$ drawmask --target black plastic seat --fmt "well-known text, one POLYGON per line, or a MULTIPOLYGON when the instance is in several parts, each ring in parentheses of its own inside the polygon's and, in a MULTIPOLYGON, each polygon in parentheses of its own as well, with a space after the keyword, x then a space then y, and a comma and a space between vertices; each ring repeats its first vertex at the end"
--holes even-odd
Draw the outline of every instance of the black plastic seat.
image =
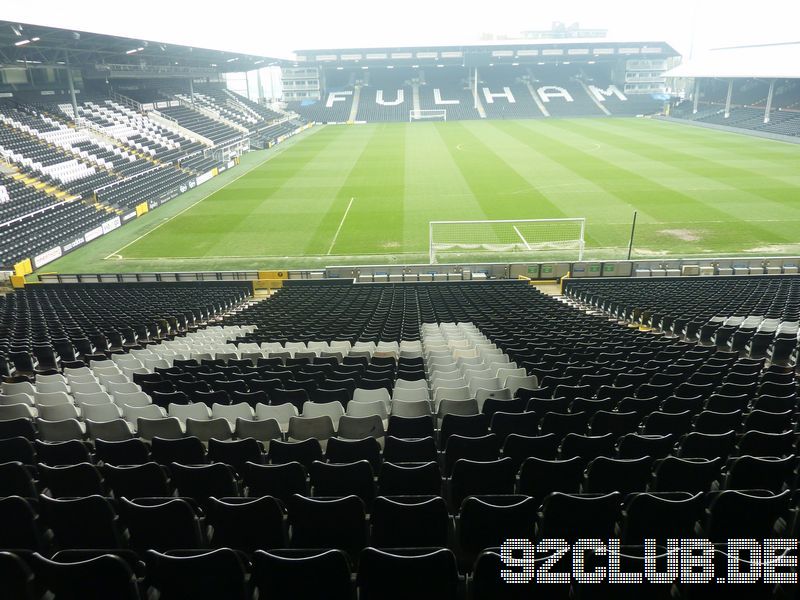
POLYGON ((490 495, 509 494, 513 493, 515 483, 516 471, 513 461, 506 457, 497 460, 481 461, 465 459, 458 459, 453 467, 450 483, 450 493, 451 505, 455 511, 459 508, 465 498, 472 495, 490 495))
POLYGON ((668 413, 660 411, 655 411, 646 417, 644 421, 643 433, 647 435, 681 435, 687 432, 691 429, 693 416, 690 411, 686 410, 679 413, 668 413))
POLYGON ((517 487, 517 493, 532 497, 538 506, 548 494, 553 492, 572 493, 578 494, 586 462, 577 456, 567 460, 551 460, 534 457, 529 457, 521 465, 517 487))
POLYGON ((95 495, 106 496, 106 490, 103 477, 95 466, 89 463, 81 463, 74 465, 52 467, 42 464, 37 465, 42 485, 50 491, 50 495, 55 498, 65 498, 95 495))
POLYGON ((396 464, 391 462, 384 462, 381 469, 378 482, 378 492, 383 496, 414 495, 424 496, 428 495, 437 496, 442 493, 442 478, 438 463, 430 460, 430 462, 396 464))
POLYGON ((313 495, 320 497, 342 497, 352 495, 358 496, 369 510, 375 497, 376 492, 372 469, 368 460, 360 460, 352 463, 335 464, 316 461, 312 464, 309 472, 313 495))
POLYGON ((436 446, 433 437, 413 438, 399 438, 392 436, 386 436, 384 444, 383 457, 384 461, 396 463, 413 462, 422 462, 435 461, 438 459, 436 446))
POLYGON ((205 507, 207 521, 213 528, 212 546, 219 548, 231 548, 250 554, 259 549, 285 548, 288 542, 284 521, 284 508, 277 499, 267 496, 258 498, 211 498, 205 507))
POLYGON ((7 549, 33 551, 44 551, 47 546, 43 528, 40 523, 36 512, 27 499, 14 495, 0 498, 0 549, 7 549))
POLYGON ((552 492, 543 502, 538 534, 541 539, 556 538, 573 542, 578 539, 606 539, 613 536, 615 523, 620 510, 621 494, 613 493, 604 495, 584 494, 564 494, 560 492, 552 492))
POLYGON ((488 434, 489 419, 486 414, 465 415, 451 414, 445 414, 441 421, 439 438, 441 447, 446 447, 448 439, 452 435, 458 435, 466 437, 480 437, 488 434))
POLYGON ((790 483, 797 464, 796 455, 790 455, 782 458, 777 458, 742 456, 730 459, 729 463, 726 467, 727 473, 722 485, 722 489, 735 490, 749 490, 753 489, 768 490, 777 493, 781 491, 786 483, 790 483))
POLYGON ((352 440, 337 438, 330 438, 326 444, 325 458, 330 463, 350 463, 362 460, 366 460, 370 465, 375 474, 379 471, 381 463, 381 446, 376 438, 369 437, 357 440, 352 440))
POLYGON ((96 459, 106 465, 139 465, 144 464, 150 461, 150 452, 148 446, 141 440, 137 438, 118 441, 95 440, 95 449, 96 459))
POLYGON ((353 594, 350 565, 347 555, 340 550, 329 549, 327 550, 284 550, 256 551, 252 557, 252 579, 260 593, 260 597, 282 600, 295 598, 307 600, 351 600, 353 594))
POLYGON ((540 433, 543 434, 553 433, 562 437, 570 433, 583 434, 587 431, 589 415, 583 412, 573 413, 566 413, 546 412, 542 418, 540 426, 540 433))
POLYGON ((746 491, 728 490, 719 492, 710 502, 703 528, 703 534, 713 542, 722 542, 732 538, 753 539, 767 539, 776 536, 775 525, 777 519, 786 515, 791 491, 786 490, 777 495, 764 491, 746 491))
POLYGON ((738 429, 742 414, 739 410, 728 412, 718 412, 706 410, 699 413, 695 418, 693 427, 694 431, 704 433, 719 434, 738 429))
POLYGON ((733 452, 736 441, 735 431, 730 431, 722 434, 707 434, 696 432, 692 432, 683 437, 680 443, 680 448, 677 455, 682 458, 700 458, 713 459, 719 457, 727 457, 733 452))
POLYGON ((57 466, 76 465, 82 463, 91 463, 92 459, 88 448, 86 444, 79 440, 71 440, 59 442, 43 442, 36 439, 35 446, 39 462, 51 466, 57 466))
POLYGON ((592 436, 569 433, 563 439, 559 451, 559 458, 564 459, 568 459, 577 456, 582 457, 587 462, 600 456, 612 456, 614 452, 614 447, 616 440, 613 434, 609 433, 601 436, 592 436))
POLYGON ((516 434, 511 434, 506 438, 502 448, 501 455, 512 459, 515 470, 518 470, 522 463, 529 457, 535 457, 548 460, 555 459, 558 453, 558 449, 560 442, 559 436, 552 434, 527 436, 516 434))
POLYGON ((650 457, 643 457, 635 459, 619 459, 601 456, 592 460, 587 466, 584 487, 584 493, 602 493, 619 492, 624 495, 634 492, 644 492, 650 480, 653 461, 650 457))
POLYGON ((680 458, 673 456, 669 456, 656 462, 654 469, 654 477, 650 489, 654 492, 673 492, 684 491, 694 494, 709 491, 713 482, 720 478, 720 471, 723 461, 720 457, 712 460, 701 458, 680 458))
POLYGON ((14 437, 0 440, 0 464, 8 462, 19 462, 25 465, 35 465, 37 461, 35 448, 31 441, 21 436, 14 437))
POLYGON ((165 468, 154 462, 148 462, 140 465, 128 465, 124 466, 106 465, 103 470, 108 487, 112 490, 117 499, 124 497, 132 500, 136 498, 149 497, 170 496, 173 490, 169 483, 165 468))
POLYGON ((235 472, 229 465, 222 463, 216 463, 205 465, 185 465, 173 463, 169 467, 179 496, 192 498, 202 505, 206 505, 210 496, 219 497, 233 497, 239 495, 235 472))
POLYGON ((427 416, 411 417, 405 417, 390 415, 388 424, 387 435, 403 439, 406 438, 413 438, 434 437, 434 422, 432 418, 427 416))
POLYGON ((177 463, 185 465, 202 464, 207 463, 205 448, 202 443, 197 437, 190 436, 178 439, 165 439, 157 437, 153 438, 151 448, 151 452, 152 460, 159 464, 167 466, 173 463, 177 463))
POLYGON ((418 549, 396 550, 389 552, 373 548, 367 548, 361 553, 357 578, 358 593, 360 600, 405 600, 412 598, 419 600, 455 600, 457 596, 459 579, 455 555, 449 549, 418 549), (397 577, 397 573, 402 573, 403 577, 397 577))
POLYGON ((256 497, 271 496, 277 498, 286 505, 295 493, 303 496, 308 494, 308 485, 306 479, 306 469, 298 462, 291 462, 269 465, 258 464, 248 462, 245 466, 243 472, 243 480, 246 492, 248 497, 256 497))
POLYGON ((193 549, 200 549, 204 547, 205 541, 202 534, 198 517, 191 505, 186 500, 178 498, 165 498, 161 501, 154 503, 140 501, 134 502, 122 497, 119 506, 120 514, 129 531, 131 548, 141 554, 150 549, 159 551, 193 549))
POLYGON ((489 434, 478 437, 469 437, 453 434, 448 439, 444 453, 444 476, 449 477, 455 463, 458 459, 467 459, 475 461, 491 461, 498 458, 499 450, 499 445, 497 437, 493 434, 489 434))
POLYGON ((17 419, 0 420, 0 440, 16 437, 23 437, 31 441, 35 440, 37 436, 37 432, 32 420, 27 418, 15 418, 17 419))
POLYGON ((44 496, 40 498, 41 513, 54 532, 57 547, 64 549, 89 549, 94 548, 113 549, 126 547, 118 521, 116 513, 108 499, 101 496, 94 495, 81 498, 65 499, 57 499, 44 496))
POLYGON ((490 431, 496 435, 502 444, 510 434, 515 434, 529 436, 534 436, 538 435, 538 428, 539 418, 536 413, 519 411, 513 412, 497 411, 491 416, 490 427, 490 431))
POLYGON ((744 419, 742 426, 742 431, 759 431, 767 433, 774 433, 778 434, 788 431, 793 431, 795 427, 793 422, 794 418, 794 409, 789 409, 783 412, 770 412, 758 409, 752 409, 744 419))
POLYGON ((243 473, 247 462, 258 464, 264 463, 264 449, 261 443, 252 438, 248 438, 239 440, 218 440, 213 438, 208 441, 208 460, 212 463, 223 463, 228 465, 233 468, 236 473, 241 476, 243 473))
POLYGON ((78 562, 58 562, 49 560, 38 554, 34 554, 31 559, 36 576, 37 585, 52 592, 58 600, 107 600, 111 598, 118 600, 140 600, 140 596, 136 576, 127 562, 118 556, 106 554, 78 562))
POLYGON ((635 412, 615 412, 602 410, 593 414, 589 422, 589 430, 591 435, 595 436, 608 434, 612 434, 616 438, 635 431, 640 421, 639 415, 635 412))
POLYGON ((322 449, 319 440, 312 438, 304 440, 297 442, 286 442, 278 440, 272 440, 269 445, 268 458, 269 462, 273 464, 281 464, 289 462, 299 462, 304 468, 309 469, 311 465, 314 461, 323 461, 322 449))
POLYGON ((642 435, 631 433, 625 435, 618 439, 617 446, 617 451, 618 457, 627 459, 638 458, 645 456, 649 456, 653 458, 663 458, 673 452, 677 437, 673 435, 642 435))
POLYGON ((355 495, 332 499, 310 498, 294 494, 289 503, 289 521, 292 533, 289 545, 294 548, 311 549, 321 549, 336 548, 345 552, 353 559, 366 545, 367 538, 365 505, 362 500, 355 495))
POLYGON ((621 537, 622 543, 639 544, 646 539, 655 539, 658 544, 665 545, 667 538, 690 538, 695 536, 695 524, 703 516, 703 494, 675 493, 665 494, 641 493, 630 497, 626 503, 621 521, 622 527, 621 537))
POLYGON ((487 548, 499 546, 509 539, 532 539, 534 535, 538 504, 535 499, 528 496, 506 495, 508 496, 473 496, 465 499, 460 508, 457 529, 457 536, 460 547, 464 553, 463 559, 467 568, 471 568, 479 553, 487 548))
POLYGON ((763 456, 773 456, 778 457, 787 455, 794 452, 794 447, 795 435, 794 431, 786 431, 782 433, 769 433, 758 431, 747 431, 742 435, 737 444, 737 453, 740 455, 763 456))
POLYGON ((162 553, 152 550, 148 551, 146 557, 148 578, 153 586, 159 590, 161 600, 182 600, 189 598, 196 600, 249 600, 250 596, 246 579, 246 569, 241 556, 234 550, 227 548, 221 548, 207 552, 174 552, 162 553))
POLYGON ((370 515, 371 533, 370 541, 372 545, 379 548, 423 547, 444 547, 448 545, 449 516, 446 504, 442 498, 437 496, 431 497, 406 495, 390 498, 380 496, 375 501, 370 515))

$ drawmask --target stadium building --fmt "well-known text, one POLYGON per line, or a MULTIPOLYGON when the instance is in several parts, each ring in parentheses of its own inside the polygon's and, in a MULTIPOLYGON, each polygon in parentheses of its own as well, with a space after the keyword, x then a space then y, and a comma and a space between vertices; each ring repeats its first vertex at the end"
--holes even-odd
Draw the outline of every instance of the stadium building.
POLYGON ((0 21, 0 598, 11 600, 342 599, 494 600, 500 598, 704 598, 731 593, 730 583, 747 583, 748 597, 780 600, 797 596, 797 358, 800 335, 800 194, 800 84, 794 45, 719 50, 703 62, 684 62, 667 43, 577 36, 572 28, 555 40, 528 31, 525 39, 450 46, 302 50, 290 60, 0 21), (253 72, 280 66, 284 101, 267 103, 260 82, 244 96, 228 89, 228 74, 253 72))

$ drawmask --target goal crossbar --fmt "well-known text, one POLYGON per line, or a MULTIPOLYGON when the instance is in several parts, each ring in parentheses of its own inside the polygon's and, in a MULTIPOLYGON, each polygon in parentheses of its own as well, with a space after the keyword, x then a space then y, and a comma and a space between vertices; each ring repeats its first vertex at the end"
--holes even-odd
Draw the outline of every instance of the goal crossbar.
POLYGON ((517 262, 531 260, 575 258, 582 261, 585 244, 585 218, 553 218, 548 219, 438 221, 429 221, 429 252, 431 265, 446 257, 463 262, 506 260, 517 262))
POLYGON ((418 120, 440 119, 446 121, 447 119, 447 109, 411 109, 409 112, 409 123, 418 120))

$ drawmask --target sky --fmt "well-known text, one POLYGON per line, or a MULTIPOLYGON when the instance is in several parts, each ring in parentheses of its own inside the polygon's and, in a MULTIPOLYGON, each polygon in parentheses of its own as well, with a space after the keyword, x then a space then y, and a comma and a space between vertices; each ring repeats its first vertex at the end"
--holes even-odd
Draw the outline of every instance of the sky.
POLYGON ((662 3, 639 0, 494 0, 490 2, 465 2, 461 0, 305 0, 301 3, 243 0, 234 3, 137 0, 133 3, 110 3, 106 0, 7 0, 0 9, 1 19, 233 51, 288 58, 298 49, 409 45, 435 45, 479 42, 483 35, 517 35, 521 30, 549 29, 551 22, 580 23, 582 27, 609 29, 609 37, 634 41, 667 41, 684 56, 723 46, 800 41, 800 0, 771 0, 764 5, 725 0, 670 0, 662 3))

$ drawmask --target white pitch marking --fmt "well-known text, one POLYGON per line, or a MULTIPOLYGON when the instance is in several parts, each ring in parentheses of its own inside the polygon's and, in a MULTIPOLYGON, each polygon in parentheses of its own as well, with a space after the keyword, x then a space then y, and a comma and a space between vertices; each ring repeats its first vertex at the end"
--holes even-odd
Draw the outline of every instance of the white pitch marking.
POLYGON ((332 241, 328 250, 327 255, 331 255, 333 249, 346 218, 353 203, 355 197, 351 197, 348 205, 339 224, 332 241))
POLYGON ((517 234, 523 242, 528 250, 531 250, 532 248, 523 236, 515 224, 513 228, 517 234))

